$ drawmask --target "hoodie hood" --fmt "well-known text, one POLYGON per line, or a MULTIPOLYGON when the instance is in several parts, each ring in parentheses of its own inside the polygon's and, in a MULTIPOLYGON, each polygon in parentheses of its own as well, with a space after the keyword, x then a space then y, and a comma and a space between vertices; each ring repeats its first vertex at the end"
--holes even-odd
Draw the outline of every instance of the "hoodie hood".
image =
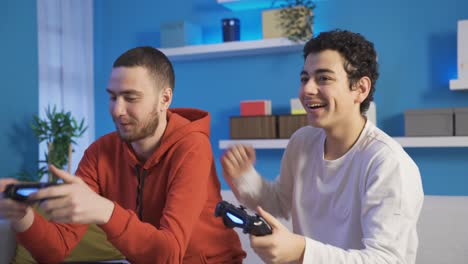
MULTIPOLYGON (((143 165, 144 170, 156 165, 166 152, 176 143, 190 133, 200 133, 205 134, 209 139, 210 131, 210 116, 208 112, 202 110, 191 108, 175 108, 167 110, 167 118, 168 120, 166 129, 161 139, 160 144, 153 153, 143 165)), ((130 144, 124 143, 126 146, 132 166, 140 164, 130 144)))

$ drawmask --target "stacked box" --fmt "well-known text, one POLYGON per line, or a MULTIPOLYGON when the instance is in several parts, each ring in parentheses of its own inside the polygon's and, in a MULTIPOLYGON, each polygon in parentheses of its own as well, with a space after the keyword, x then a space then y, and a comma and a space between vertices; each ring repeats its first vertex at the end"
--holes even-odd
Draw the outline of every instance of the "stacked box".
POLYGON ((240 102, 240 115, 243 116, 256 116, 267 115, 271 115, 271 101, 269 100, 245 100, 240 102))
POLYGON ((182 46, 191 45, 202 44, 202 35, 201 28, 198 26, 185 21, 174 21, 172 22, 162 23, 160 27, 160 31, 161 47, 164 48, 178 47, 182 46))
POLYGON ((295 115, 299 115, 306 114, 306 112, 301 102, 298 98, 293 98, 291 99, 290 100, 290 114, 295 115))
POLYGON ((230 117, 230 133, 232 139, 270 139, 277 138, 276 116, 268 115, 270 116, 248 116, 230 117))
POLYGON ((290 138, 290 137, 295 131, 304 126, 308 125, 308 122, 307 115, 280 115, 282 116, 278 116, 278 133, 279 138, 290 138))
POLYGON ((449 108, 447 109, 427 109, 409 110, 405 111, 405 136, 453 136, 454 132, 453 109, 449 108))
MULTIPOLYGON (((279 14, 281 9, 272 9, 268 10, 262 11, 262 35, 264 39, 273 38, 288 37, 286 33, 280 24, 280 19, 279 14)), ((304 26, 307 24, 306 16, 297 18, 297 23, 304 26)), ((290 7, 293 8, 299 8, 297 9, 303 8, 308 9, 305 7, 290 7)), ((308 38, 312 37, 311 35, 306 37, 308 38)), ((311 12, 307 10, 303 12, 311 12)))
POLYGON ((466 107, 464 108, 454 108, 455 124, 455 136, 468 136, 468 108, 466 107))

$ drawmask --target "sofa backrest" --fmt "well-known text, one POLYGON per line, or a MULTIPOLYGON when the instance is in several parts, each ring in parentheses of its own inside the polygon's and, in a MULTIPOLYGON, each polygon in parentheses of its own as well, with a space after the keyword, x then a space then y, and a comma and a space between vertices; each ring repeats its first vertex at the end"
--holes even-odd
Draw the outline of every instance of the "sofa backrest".
POLYGON ((425 196, 423 208, 419 220, 418 225, 419 245, 417 259, 417 264, 437 264, 441 263, 460 264, 468 264, 468 196, 425 196))

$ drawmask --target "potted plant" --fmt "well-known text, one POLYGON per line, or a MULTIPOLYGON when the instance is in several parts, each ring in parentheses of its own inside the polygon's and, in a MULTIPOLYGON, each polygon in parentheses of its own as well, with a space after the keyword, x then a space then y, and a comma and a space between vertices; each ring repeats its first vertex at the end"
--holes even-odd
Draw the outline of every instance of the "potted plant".
POLYGON ((306 41, 312 37, 313 33, 313 28, 312 30, 314 16, 313 11, 317 5, 313 1, 309 0, 273 0, 272 7, 276 2, 281 8, 277 14, 278 25, 282 30, 285 35, 292 41, 297 42, 306 41))
POLYGON ((59 179, 54 175, 48 171, 48 165, 52 164, 59 168, 67 168, 68 172, 70 172, 71 166, 71 155, 73 151, 72 145, 76 144, 75 140, 83 135, 87 128, 84 125, 84 118, 78 123, 71 114, 71 112, 57 111, 56 107, 50 108, 50 105, 46 110, 46 117, 42 120, 38 115, 33 116, 33 121, 31 127, 35 135, 38 139, 40 143, 45 141, 47 144, 47 150, 44 160, 39 160, 39 164, 45 164, 39 168, 36 174, 37 180, 40 180, 44 174, 48 174, 48 182, 55 182, 59 179))

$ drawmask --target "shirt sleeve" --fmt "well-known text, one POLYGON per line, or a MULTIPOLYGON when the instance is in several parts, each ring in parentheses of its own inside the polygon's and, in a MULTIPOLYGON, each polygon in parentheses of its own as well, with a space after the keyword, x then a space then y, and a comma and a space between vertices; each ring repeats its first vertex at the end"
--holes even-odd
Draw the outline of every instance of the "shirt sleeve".
POLYGON ((406 162, 398 158, 388 156, 374 162, 368 171, 365 183, 365 188, 361 196, 361 212, 362 240, 363 248, 346 250, 314 240, 307 237, 303 263, 323 264, 328 263, 414 263, 416 252, 408 252, 409 248, 417 248, 417 246, 408 248, 408 243, 417 243, 416 225, 422 205, 423 197, 422 189, 419 181, 420 177, 417 167, 411 163, 406 162))
POLYGON ((233 180, 230 186, 237 199, 244 205, 250 209, 255 210, 256 206, 260 206, 274 216, 289 219, 292 203, 292 199, 295 177, 290 167, 291 161, 295 159, 294 138, 292 138, 289 143, 282 158, 280 175, 273 181, 269 181, 265 179, 252 167, 245 173, 238 178, 233 180))

